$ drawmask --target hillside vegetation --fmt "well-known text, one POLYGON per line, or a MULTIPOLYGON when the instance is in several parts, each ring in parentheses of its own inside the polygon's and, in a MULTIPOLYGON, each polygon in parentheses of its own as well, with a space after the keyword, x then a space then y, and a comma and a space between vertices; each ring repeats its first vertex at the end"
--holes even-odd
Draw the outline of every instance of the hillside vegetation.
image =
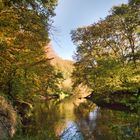
POLYGON ((51 63, 55 68, 56 69, 60 72, 62 73, 62 75, 63 79, 61 81, 59 86, 62 92, 66 94, 72 94, 72 84, 73 86, 71 77, 73 70, 73 66, 74 62, 70 60, 67 60, 63 59, 57 55, 53 48, 53 47, 50 42, 49 44, 46 48, 47 53, 49 58, 53 58, 51 59, 51 63))

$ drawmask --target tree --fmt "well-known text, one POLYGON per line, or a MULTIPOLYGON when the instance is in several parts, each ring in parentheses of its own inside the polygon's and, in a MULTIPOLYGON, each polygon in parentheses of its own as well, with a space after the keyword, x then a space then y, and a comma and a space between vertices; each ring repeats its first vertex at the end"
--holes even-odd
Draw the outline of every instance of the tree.
POLYGON ((57 3, 57 0, 19 0, 21 1, 15 0, 2 0, 0 7, 0 73, 1 73, 0 77, 0 81, 1 91, 4 95, 7 95, 10 99, 14 100, 18 99, 27 100, 33 99, 34 96, 37 96, 38 93, 48 93, 58 89, 58 79, 62 77, 59 74, 50 63, 50 58, 48 58, 45 49, 46 44, 50 41, 49 37, 49 33, 51 25, 51 17, 55 15, 54 13, 54 9, 57 3), (49 87, 51 90, 47 91, 49 87), (45 89, 46 86, 46 91, 45 89))
POLYGON ((136 32, 137 27, 140 25, 139 12, 140 12, 138 7, 137 9, 137 6, 133 5, 136 3, 133 4, 129 6, 130 5, 123 5, 119 7, 114 7, 112 11, 113 15, 113 17, 114 15, 116 19, 117 17, 118 22, 119 26, 118 24, 118 29, 121 34, 125 37, 124 39, 126 40, 128 47, 131 52, 129 52, 129 58, 131 55, 135 68, 136 66, 136 61, 135 52, 137 52, 139 48, 139 36, 136 32))
POLYGON ((100 91, 111 90, 126 89, 130 89, 133 87, 139 88, 139 82, 137 73, 139 72, 139 68, 137 64, 139 64, 139 54, 140 46, 139 48, 140 38, 137 32, 137 28, 139 27, 139 10, 136 5, 122 5, 117 7, 112 8, 112 13, 103 20, 98 21, 98 22, 86 27, 79 28, 71 32, 72 40, 77 47, 77 51, 75 55, 75 59, 76 61, 75 65, 75 69, 73 73, 74 82, 74 86, 82 83, 87 85, 94 90, 100 91))

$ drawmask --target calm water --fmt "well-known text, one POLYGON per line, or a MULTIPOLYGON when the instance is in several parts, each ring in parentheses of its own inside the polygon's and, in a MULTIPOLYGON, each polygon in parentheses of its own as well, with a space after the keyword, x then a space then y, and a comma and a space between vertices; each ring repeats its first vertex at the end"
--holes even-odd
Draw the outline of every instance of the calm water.
POLYGON ((27 130, 28 134, 34 135, 34 136, 38 137, 39 140, 74 140, 126 140, 139 140, 140 138, 140 122, 139 117, 135 114, 126 113, 117 111, 114 111, 97 107, 95 104, 84 99, 80 99, 73 96, 63 100, 64 101, 58 102, 60 101, 51 101, 47 103, 40 104, 36 104, 36 108, 34 111, 34 117, 31 121, 35 124, 30 126, 29 126, 27 130))

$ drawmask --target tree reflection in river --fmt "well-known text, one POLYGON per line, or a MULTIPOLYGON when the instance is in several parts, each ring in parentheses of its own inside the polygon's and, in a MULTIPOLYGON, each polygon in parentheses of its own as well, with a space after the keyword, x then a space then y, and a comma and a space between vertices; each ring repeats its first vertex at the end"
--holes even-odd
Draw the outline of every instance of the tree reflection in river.
POLYGON ((87 110, 91 110, 92 103, 88 102, 86 103, 81 103, 75 110, 75 115, 78 117, 76 118, 80 117, 79 120, 79 125, 84 136, 85 140, 140 140, 140 123, 139 116, 136 114, 128 113, 119 111, 115 111, 101 108, 97 107, 93 108, 95 109, 93 110, 88 113, 86 113, 87 110), (79 117, 79 111, 81 115, 79 117))
POLYGON ((27 127, 26 131, 29 135, 33 135, 38 138, 36 139, 43 140, 58 140, 56 139, 65 140, 119 140, 138 140, 140 136, 140 128, 138 116, 135 114, 127 113, 118 111, 114 111, 97 107, 95 104, 84 99, 80 99, 73 96, 71 97, 66 99, 60 102, 50 101, 46 103, 37 103, 34 112, 33 110, 32 120, 32 124, 27 127))

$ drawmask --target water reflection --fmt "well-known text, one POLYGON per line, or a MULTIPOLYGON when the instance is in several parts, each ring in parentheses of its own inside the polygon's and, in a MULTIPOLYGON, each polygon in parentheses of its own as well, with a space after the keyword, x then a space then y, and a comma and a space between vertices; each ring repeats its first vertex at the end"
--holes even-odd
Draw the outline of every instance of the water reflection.
POLYGON ((126 113, 122 112, 109 110, 100 108, 91 102, 86 101, 88 100, 76 98, 77 97, 73 96, 71 97, 66 99, 60 102, 52 101, 45 103, 40 103, 36 104, 36 107, 33 113, 34 114, 32 119, 34 125, 29 127, 28 126, 27 132, 28 134, 35 135, 40 140, 53 140, 57 139, 64 140, 119 140, 125 140, 125 139, 129 140, 134 140, 140 138, 140 127, 139 118, 140 117, 135 114, 126 113))
MULTIPOLYGON (((55 131, 57 135, 57 136, 61 136, 61 135, 63 132, 63 130, 65 134, 65 130, 69 130, 69 126, 72 126, 70 125, 75 124, 73 128, 77 128, 77 130, 81 131, 80 127, 80 123, 79 123, 82 116, 82 115, 86 114, 87 116, 88 114, 90 111, 90 110, 83 112, 83 109, 78 107, 83 103, 86 103, 87 102, 86 99, 82 98, 84 99, 75 98, 77 97, 73 96, 71 97, 66 99, 58 104, 57 108, 59 111, 59 113, 60 117, 57 123, 57 125, 55 131)), ((92 104, 92 111, 96 106, 92 104)), ((71 136, 73 137, 72 133, 71 136)), ((71 128, 70 130, 72 130, 71 128)), ((78 133, 77 135, 79 135, 78 133)))
POLYGON ((66 128, 65 128, 60 136, 60 140, 84 140, 83 136, 77 124, 76 123, 71 121, 72 122, 68 122, 66 128))

